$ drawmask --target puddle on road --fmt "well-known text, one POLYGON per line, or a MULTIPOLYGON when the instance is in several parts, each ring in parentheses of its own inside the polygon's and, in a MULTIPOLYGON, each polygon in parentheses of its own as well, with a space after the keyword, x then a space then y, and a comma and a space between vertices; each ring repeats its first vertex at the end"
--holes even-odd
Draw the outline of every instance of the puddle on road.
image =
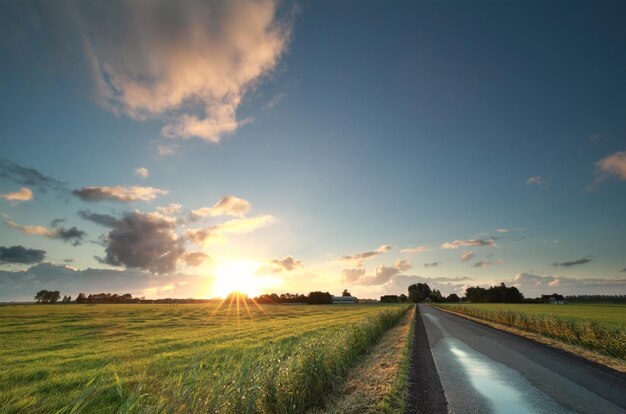
MULTIPOLYGON (((443 337, 432 350, 437 367, 443 369, 440 373, 442 384, 447 381, 444 377, 448 376, 449 386, 453 388, 460 385, 461 379, 458 370, 462 366, 466 379, 477 392, 489 403, 489 407, 493 413, 519 414, 542 413, 571 413, 551 397, 535 387, 523 376, 519 372, 476 351, 463 342, 453 337, 449 333, 442 325, 435 315, 424 313, 431 323, 439 329, 443 337)), ((450 407, 453 412, 465 412, 466 406, 454 407, 455 399, 452 395, 449 399, 450 407)))

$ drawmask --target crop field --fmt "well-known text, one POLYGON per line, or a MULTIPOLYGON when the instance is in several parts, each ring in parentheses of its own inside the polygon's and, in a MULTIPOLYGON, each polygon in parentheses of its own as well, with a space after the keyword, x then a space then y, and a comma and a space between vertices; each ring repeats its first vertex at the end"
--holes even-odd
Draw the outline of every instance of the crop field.
POLYGON ((624 360, 626 359, 626 305, 596 304, 566 304, 562 305, 536 304, 437 304, 437 306, 481 319, 544 335, 606 355, 624 360))
POLYGON ((396 324, 408 309, 407 305, 257 305, 244 302, 220 307, 216 304, 180 305, 29 305, 0 307, 0 409, 2 413, 153 412, 301 412, 319 404, 384 332, 396 324))

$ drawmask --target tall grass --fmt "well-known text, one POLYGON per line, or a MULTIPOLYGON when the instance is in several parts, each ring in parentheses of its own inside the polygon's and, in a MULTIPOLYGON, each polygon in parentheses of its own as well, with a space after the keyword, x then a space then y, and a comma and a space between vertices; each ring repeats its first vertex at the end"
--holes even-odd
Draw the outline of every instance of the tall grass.
POLYGON ((252 350, 241 355, 227 353, 207 366, 202 361, 202 357, 182 371, 173 371, 164 378, 155 378, 149 374, 137 383, 125 387, 116 376, 114 395, 104 395, 111 392, 106 379, 94 382, 82 392, 79 398, 60 410, 58 414, 89 412, 89 405, 85 400, 86 395, 93 399, 113 399, 110 404, 111 412, 131 413, 300 413, 321 403, 323 399, 342 379, 362 355, 371 348, 382 334, 397 323, 407 311, 407 307, 383 310, 362 322, 325 330, 297 341, 282 341, 259 350, 252 350))
POLYGON ((571 344, 579 346, 615 358, 626 360, 626 331, 601 325, 590 319, 571 319, 550 315, 535 315, 522 312, 500 309, 484 309, 477 306, 467 305, 435 305, 439 307, 480 319, 505 325, 526 331, 539 334, 571 344))

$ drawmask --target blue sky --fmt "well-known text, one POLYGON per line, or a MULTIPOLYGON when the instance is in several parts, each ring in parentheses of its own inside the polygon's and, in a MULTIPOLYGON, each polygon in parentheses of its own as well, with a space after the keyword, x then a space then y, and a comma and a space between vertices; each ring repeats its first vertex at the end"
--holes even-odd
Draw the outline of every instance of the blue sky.
POLYGON ((69 292, 107 290, 152 296, 212 296, 216 285, 258 292, 328 290, 336 294, 346 287, 360 297, 403 292, 410 283, 425 280, 445 293, 460 292, 468 285, 508 282, 530 297, 549 292, 626 294, 626 102, 625 7, 622 2, 293 2, 214 3, 56 3, 11 1, 2 3, 0 54, 0 138, 1 142, 0 207, 4 223, 0 234, 2 301, 29 298, 38 289, 59 286, 69 292), (24 167, 63 184, 26 181, 24 167), (186 259, 191 253, 204 253, 201 265, 186 259), (105 227, 94 213, 118 221, 105 227), (97 276, 85 276, 86 268, 103 269, 97 276), (148 169, 147 178, 135 173, 136 168, 148 169), (340 259, 369 252, 366 258, 340 259), (64 233, 74 226, 81 236, 64 233), (45 251, 44 258, 27 249, 45 251), (207 207, 203 216, 192 212, 207 207))

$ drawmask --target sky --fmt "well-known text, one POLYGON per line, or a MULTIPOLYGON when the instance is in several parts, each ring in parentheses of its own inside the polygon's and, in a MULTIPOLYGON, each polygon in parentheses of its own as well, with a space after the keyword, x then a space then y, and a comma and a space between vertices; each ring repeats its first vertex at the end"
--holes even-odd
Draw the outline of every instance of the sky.
POLYGON ((29 301, 39 289, 59 290, 64 294, 109 292, 154 298, 221 297, 236 289, 249 294, 324 291, 339 295, 344 288, 361 298, 404 293, 411 283, 424 282, 446 294, 462 294, 467 287, 504 283, 518 287, 528 298, 544 294, 626 294, 626 3, 607 1, 298 1, 62 2, 6 0, 0 6, 0 301, 29 301))

